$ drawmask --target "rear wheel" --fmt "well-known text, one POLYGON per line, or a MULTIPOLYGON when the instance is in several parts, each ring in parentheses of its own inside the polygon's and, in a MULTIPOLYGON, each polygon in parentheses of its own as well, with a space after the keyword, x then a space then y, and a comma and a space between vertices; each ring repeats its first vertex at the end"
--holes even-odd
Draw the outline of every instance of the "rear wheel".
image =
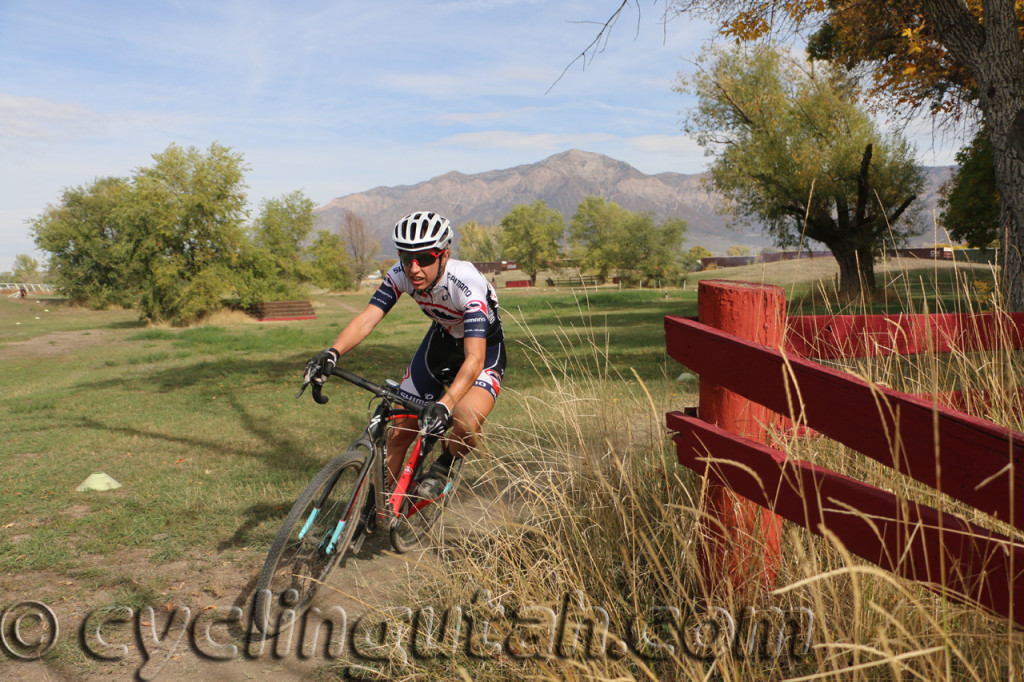
POLYGON ((419 548, 440 545, 443 538, 443 526, 442 515, 461 482, 464 463, 464 457, 459 457, 453 464, 447 481, 440 496, 433 500, 417 497, 415 488, 404 497, 400 510, 400 516, 391 530, 391 542, 397 552, 404 553, 419 548))
POLYGON ((288 514, 269 551, 258 580, 254 601, 253 620, 260 632, 269 637, 292 625, 297 614, 310 603, 319 587, 350 546, 368 499, 371 478, 367 475, 359 486, 359 474, 366 460, 367 451, 353 448, 328 463, 301 493, 288 514), (350 501, 355 499, 347 519, 341 519, 350 501))

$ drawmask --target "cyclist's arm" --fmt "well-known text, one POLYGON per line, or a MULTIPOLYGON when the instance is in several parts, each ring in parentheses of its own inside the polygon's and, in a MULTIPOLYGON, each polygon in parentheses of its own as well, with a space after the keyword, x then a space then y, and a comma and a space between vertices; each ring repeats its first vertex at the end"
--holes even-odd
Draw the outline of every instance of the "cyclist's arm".
POLYGON ((481 337, 465 337, 463 346, 465 358, 463 363, 447 391, 440 401, 444 403, 454 412, 454 408, 474 384, 484 367, 486 351, 486 339, 481 337))
POLYGON ((332 347, 342 356, 362 342, 383 318, 386 313, 378 306, 370 304, 346 325, 337 338, 332 347))

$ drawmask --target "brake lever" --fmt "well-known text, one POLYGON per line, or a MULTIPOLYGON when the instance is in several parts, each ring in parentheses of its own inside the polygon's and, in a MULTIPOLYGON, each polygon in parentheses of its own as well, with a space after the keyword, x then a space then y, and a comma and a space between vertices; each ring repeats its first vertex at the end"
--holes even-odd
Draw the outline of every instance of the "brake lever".
POLYGON ((306 389, 310 384, 312 382, 306 381, 302 384, 302 385, 295 397, 295 399, 299 399, 303 394, 306 389))

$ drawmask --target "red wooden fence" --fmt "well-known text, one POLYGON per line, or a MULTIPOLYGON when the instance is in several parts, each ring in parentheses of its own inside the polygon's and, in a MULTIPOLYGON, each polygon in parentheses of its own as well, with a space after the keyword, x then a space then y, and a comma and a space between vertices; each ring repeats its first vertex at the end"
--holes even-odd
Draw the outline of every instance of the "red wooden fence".
POLYGON ((791 353, 805 357, 832 359, 896 354, 905 355, 922 353, 928 351, 939 352, 993 350, 1008 341, 1018 349, 1024 336, 1024 313, 1011 314, 977 313, 978 314, 894 315, 858 316, 850 315, 820 316, 798 316, 787 319, 790 330, 786 349, 791 353))
MULTIPOLYGON (((896 349, 889 341, 904 338, 904 348, 935 348, 937 339, 976 338, 985 348, 995 344, 996 335, 974 334, 975 329, 994 329, 1006 319, 970 316, 931 323, 900 317, 900 324, 874 319, 822 323, 822 318, 789 320, 796 333, 785 352, 743 339, 689 319, 671 316, 665 319, 668 354, 699 374, 701 381, 723 386, 751 401, 792 419, 999 519, 1024 530, 1024 434, 865 381, 794 355, 799 342, 806 352, 823 353, 822 349, 896 349), (864 331, 881 328, 888 332, 885 343, 853 341, 858 338, 877 339, 864 331), (832 336, 825 343, 808 331, 831 326, 832 336)), ((951 597, 975 602, 1024 626, 1024 545, 940 511, 802 461, 788 461, 782 452, 714 426, 702 402, 699 418, 678 412, 667 414, 668 427, 674 431, 679 461, 744 496, 818 533, 828 532, 856 554, 901 575, 921 581, 951 597)), ((704 281, 699 296, 738 284, 704 281)), ((1015 317, 1012 326, 1019 332, 1022 319, 1015 317)))

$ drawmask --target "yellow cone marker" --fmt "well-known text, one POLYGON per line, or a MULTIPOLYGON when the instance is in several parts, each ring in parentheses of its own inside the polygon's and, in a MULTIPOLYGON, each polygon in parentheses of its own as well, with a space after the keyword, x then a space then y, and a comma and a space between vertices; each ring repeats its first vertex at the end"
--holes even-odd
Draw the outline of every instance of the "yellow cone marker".
POLYGON ((75 490, 79 492, 90 491, 102 491, 114 489, 122 487, 120 483, 105 473, 101 472, 90 474, 75 490))

